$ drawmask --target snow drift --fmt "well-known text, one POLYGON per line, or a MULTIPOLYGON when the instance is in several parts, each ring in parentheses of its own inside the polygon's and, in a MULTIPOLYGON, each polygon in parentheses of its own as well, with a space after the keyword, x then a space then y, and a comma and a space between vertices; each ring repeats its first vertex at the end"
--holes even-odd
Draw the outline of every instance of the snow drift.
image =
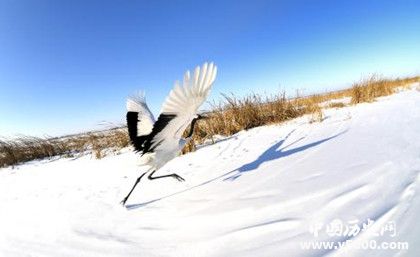
POLYGON ((420 179, 420 93, 414 89, 381 98, 376 102, 325 111, 325 119, 320 123, 310 123, 307 116, 282 124, 255 128, 221 140, 215 144, 202 147, 195 152, 176 158, 161 169, 160 174, 176 172, 187 180, 183 183, 173 180, 142 181, 134 192, 125 208, 119 204, 141 171, 136 165, 137 156, 128 149, 117 155, 95 160, 88 156, 75 159, 66 159, 35 161, 12 168, 0 168, 0 256, 326 256, 415 256, 420 250, 420 224, 415 217, 420 211, 420 202, 418 194, 420 179), (365 242, 374 242, 377 248, 386 244, 402 242, 408 245, 408 249, 361 249, 338 246, 350 239, 353 246, 365 242), (315 243, 333 243, 319 247, 315 243))

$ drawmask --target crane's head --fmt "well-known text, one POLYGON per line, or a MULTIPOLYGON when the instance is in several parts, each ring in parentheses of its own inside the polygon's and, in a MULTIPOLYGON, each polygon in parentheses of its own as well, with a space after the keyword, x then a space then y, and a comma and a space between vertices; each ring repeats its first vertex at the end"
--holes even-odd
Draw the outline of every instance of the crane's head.
POLYGON ((210 117, 200 114, 198 114, 196 118, 196 120, 207 119, 210 117))
POLYGON ((190 130, 186 138, 191 138, 192 135, 194 130, 194 126, 195 126, 197 121, 203 119, 208 119, 208 116, 203 115, 199 114, 198 113, 195 117, 195 118, 192 119, 190 127, 190 130))

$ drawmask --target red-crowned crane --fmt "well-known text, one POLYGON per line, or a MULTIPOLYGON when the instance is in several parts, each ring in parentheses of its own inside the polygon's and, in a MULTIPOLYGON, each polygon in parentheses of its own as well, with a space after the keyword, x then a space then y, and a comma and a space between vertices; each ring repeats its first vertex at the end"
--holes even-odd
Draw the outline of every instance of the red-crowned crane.
POLYGON ((185 73, 182 85, 177 81, 163 105, 157 121, 154 118, 147 105, 143 94, 128 98, 127 103, 127 123, 130 140, 134 147, 135 151, 141 153, 141 164, 151 167, 139 177, 128 194, 121 202, 124 205, 136 186, 144 176, 149 172, 148 179, 152 180, 155 179, 171 177, 181 181, 185 181, 182 177, 174 173, 166 175, 154 176, 155 172, 171 160, 176 157, 183 148, 190 141, 196 121, 206 117, 198 114, 198 109, 204 102, 207 98, 217 73, 217 67, 212 63, 209 64, 205 63, 200 67, 196 67, 193 75, 191 76, 189 70, 185 73), (185 130, 190 125, 190 130, 187 137, 183 140, 182 136, 185 130))

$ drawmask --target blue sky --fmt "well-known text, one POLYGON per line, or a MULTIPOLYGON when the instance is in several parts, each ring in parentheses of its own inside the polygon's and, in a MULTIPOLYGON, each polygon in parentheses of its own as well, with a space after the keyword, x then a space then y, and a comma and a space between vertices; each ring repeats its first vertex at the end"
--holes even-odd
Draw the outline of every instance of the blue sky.
POLYGON ((176 79, 181 79, 184 71, 211 59, 220 68, 210 99, 219 99, 222 92, 243 95, 249 92, 274 93, 283 88, 290 92, 299 89, 314 92, 345 87, 367 74, 378 73, 388 76, 420 75, 420 1, 412 1, 83 1, 1 0, 0 5, 0 136, 27 135, 59 135, 103 127, 102 122, 123 123, 125 118, 125 97, 137 90, 144 89, 153 112, 157 115, 163 101, 176 79))

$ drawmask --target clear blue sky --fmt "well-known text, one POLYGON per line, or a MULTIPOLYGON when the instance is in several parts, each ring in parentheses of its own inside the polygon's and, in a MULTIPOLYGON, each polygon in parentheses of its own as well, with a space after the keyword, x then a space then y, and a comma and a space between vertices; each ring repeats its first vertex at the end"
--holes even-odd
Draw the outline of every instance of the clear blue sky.
POLYGON ((212 99, 219 99, 221 92, 243 95, 251 91, 272 93, 281 88, 291 91, 301 89, 311 92, 343 87, 365 75, 376 72, 388 76, 420 75, 420 1, 202 1, 56 1, 28 0, 24 1, 2 0, 0 4, 0 136, 10 136, 18 134, 37 135, 59 135, 103 127, 102 121, 121 123, 125 118, 125 97, 138 89, 145 89, 151 110, 157 115, 161 104, 176 79, 180 79, 186 69, 190 69, 207 60, 213 60, 219 67, 219 74, 211 95, 212 99))

